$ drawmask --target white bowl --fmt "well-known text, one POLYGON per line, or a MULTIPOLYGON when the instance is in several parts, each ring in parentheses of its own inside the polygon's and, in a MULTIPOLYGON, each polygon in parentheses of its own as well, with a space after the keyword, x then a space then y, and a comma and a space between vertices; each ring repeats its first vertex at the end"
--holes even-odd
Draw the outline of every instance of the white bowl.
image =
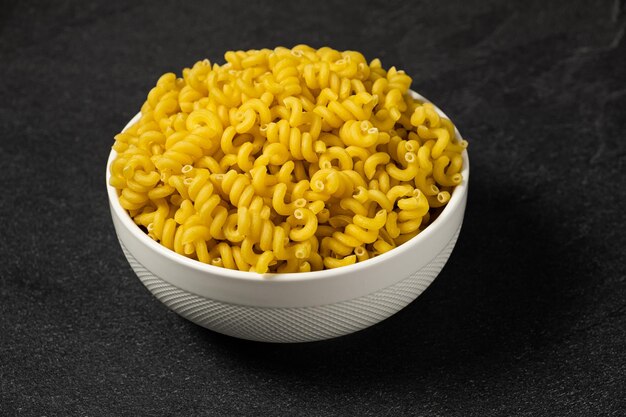
MULTIPOLYGON (((250 272, 236 271, 204 264, 175 253, 149 238, 133 221, 120 204, 116 189, 109 185, 109 168, 116 155, 116 151, 111 151, 106 170, 107 188, 113 222, 122 250, 135 273, 152 294, 169 308, 185 318, 199 325, 223 334, 245 339, 268 342, 303 342, 333 338, 363 329, 383 320, 405 307, 425 290, 440 272, 452 252, 461 228, 468 194, 469 164, 467 152, 463 152, 463 182, 454 189, 450 200, 441 213, 426 229, 414 238, 393 250, 363 262, 335 269, 302 273, 260 275, 250 272)), ((139 113, 128 124, 125 129, 140 118, 139 113)), ((423 96, 414 93, 414 97, 427 101, 423 96)))

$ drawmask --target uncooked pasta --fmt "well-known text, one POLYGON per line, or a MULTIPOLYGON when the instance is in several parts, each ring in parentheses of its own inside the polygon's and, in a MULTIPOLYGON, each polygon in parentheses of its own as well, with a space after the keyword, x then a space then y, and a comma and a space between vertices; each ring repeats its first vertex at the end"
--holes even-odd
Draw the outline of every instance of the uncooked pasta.
POLYGON ((429 225, 438 208, 446 205, 455 186, 462 182, 462 153, 468 143, 456 137, 453 122, 439 115, 432 104, 414 99, 409 92, 411 77, 396 68, 385 69, 377 58, 368 63, 362 53, 299 45, 291 49, 283 48, 226 52, 223 66, 203 60, 182 71, 182 78, 168 72, 160 77, 141 109, 140 120, 115 137, 116 156, 110 167, 110 184, 118 190, 120 204, 151 238, 181 255, 218 267, 263 273, 307 272, 340 267, 366 260, 389 251, 415 237, 429 225))

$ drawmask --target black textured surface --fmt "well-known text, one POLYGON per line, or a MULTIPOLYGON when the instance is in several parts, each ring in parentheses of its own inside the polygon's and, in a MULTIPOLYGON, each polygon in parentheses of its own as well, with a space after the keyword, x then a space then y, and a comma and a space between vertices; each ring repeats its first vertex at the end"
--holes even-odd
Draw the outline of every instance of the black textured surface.
POLYGON ((182 2, 165 6, 149 2, 9 2, 0 9, 0 415, 440 415, 444 416, 626 415, 626 116, 626 8, 624 1, 507 3, 490 1, 405 3, 387 0, 367 3, 284 2, 273 8, 242 2, 182 2), (160 73, 179 70, 204 57, 219 61, 226 50, 302 43, 363 51, 368 58, 381 57, 384 65, 404 68, 414 79, 413 88, 440 105, 470 140, 472 175, 466 221, 454 254, 436 282, 413 304, 389 320, 360 333, 327 342, 299 345, 264 345, 223 337, 184 321, 154 300, 133 274, 121 252, 111 224, 104 186, 104 167, 113 136, 137 111, 160 73))

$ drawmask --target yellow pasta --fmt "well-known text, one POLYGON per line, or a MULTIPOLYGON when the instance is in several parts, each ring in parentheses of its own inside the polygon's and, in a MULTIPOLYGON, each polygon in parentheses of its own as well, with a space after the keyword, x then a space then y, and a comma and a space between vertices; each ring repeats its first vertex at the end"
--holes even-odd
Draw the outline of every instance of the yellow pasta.
POLYGON ((170 72, 161 76, 146 97, 139 121, 114 137, 117 155, 110 167, 110 184, 118 190, 120 204, 150 237, 178 254, 218 267, 260 273, 308 272, 351 265, 390 251, 419 234, 450 199, 454 187, 464 181, 461 174, 466 141, 457 139, 453 123, 441 116, 432 104, 417 101, 408 93, 412 78, 394 67, 386 70, 377 58, 368 63, 360 52, 298 46, 286 48, 226 52, 223 66, 203 60, 182 71, 182 78, 170 72))

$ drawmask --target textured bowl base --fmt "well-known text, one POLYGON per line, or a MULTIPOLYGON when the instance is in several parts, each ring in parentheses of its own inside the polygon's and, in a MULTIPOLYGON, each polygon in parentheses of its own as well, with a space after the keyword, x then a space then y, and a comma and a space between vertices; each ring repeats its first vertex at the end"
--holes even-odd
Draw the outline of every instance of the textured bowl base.
POLYGON ((142 282, 154 296, 169 308, 183 317, 205 328, 227 335, 249 340, 280 343, 313 341, 333 338, 355 332, 382 321, 405 307, 425 290, 440 272, 452 252, 460 231, 459 227, 448 244, 434 259, 421 269, 396 284, 365 296, 341 302, 313 307, 279 308, 256 307, 226 303, 199 296, 176 287, 154 275, 135 259, 120 241, 122 248, 129 263, 142 282))

